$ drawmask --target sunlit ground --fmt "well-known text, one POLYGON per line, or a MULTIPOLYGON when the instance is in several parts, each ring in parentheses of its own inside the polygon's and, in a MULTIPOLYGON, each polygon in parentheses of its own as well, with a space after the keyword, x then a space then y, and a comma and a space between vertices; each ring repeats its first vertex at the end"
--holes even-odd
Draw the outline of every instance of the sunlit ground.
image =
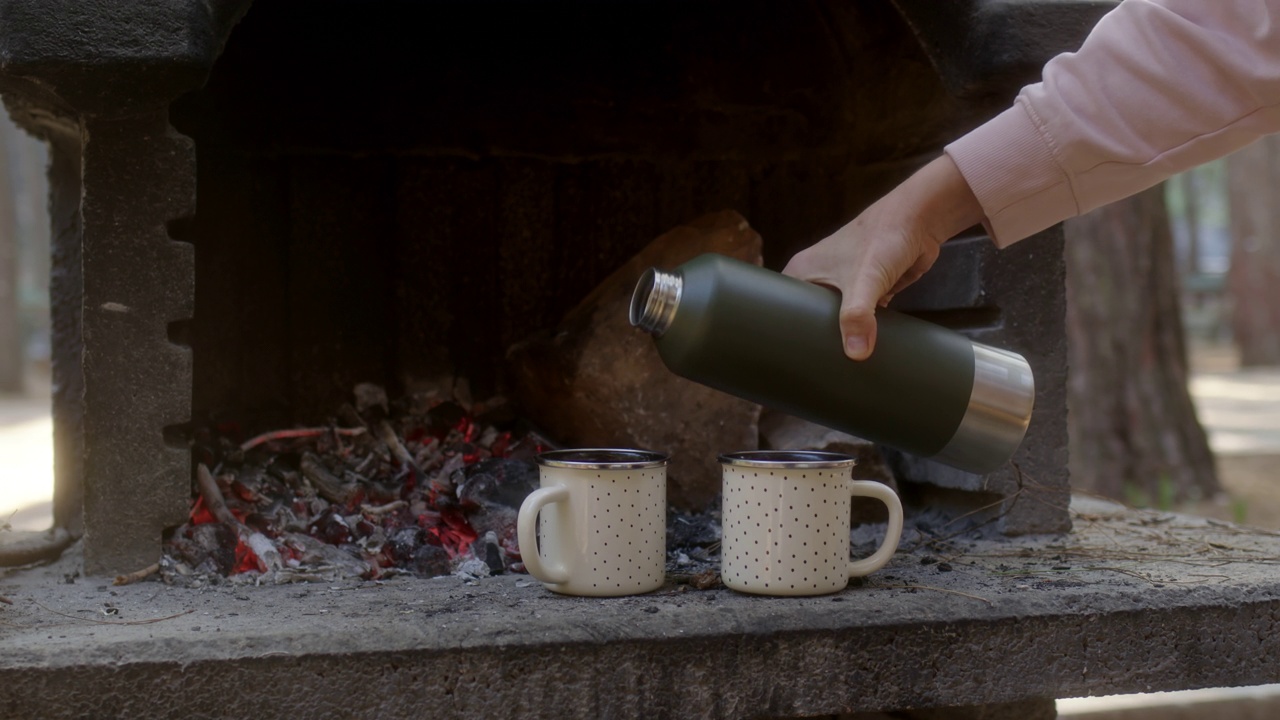
POLYGON ((1217 454, 1274 454, 1280 452, 1280 369, 1266 369, 1196 375, 1191 382, 1191 389, 1196 401, 1200 419, 1209 432, 1211 445, 1217 454))
POLYGON ((52 454, 52 423, 49 412, 49 398, 16 398, 0 396, 0 528, 7 522, 16 530, 43 530, 52 526, 51 501, 53 491, 52 454))

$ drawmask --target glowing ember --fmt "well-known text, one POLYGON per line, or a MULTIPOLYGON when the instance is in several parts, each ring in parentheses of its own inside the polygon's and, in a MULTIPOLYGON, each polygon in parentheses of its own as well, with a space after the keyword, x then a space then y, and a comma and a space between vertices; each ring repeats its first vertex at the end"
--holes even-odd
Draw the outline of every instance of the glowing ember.
POLYGON ((163 567, 168 581, 216 576, 283 582, 314 577, 356 576, 376 578, 397 572, 428 576, 453 572, 465 561, 483 560, 491 573, 522 569, 514 524, 520 501, 538 484, 533 458, 545 445, 538 437, 522 431, 501 400, 467 407, 452 401, 434 402, 415 397, 391 406, 375 387, 363 386, 356 391, 376 398, 358 414, 346 407, 341 426, 277 430, 247 439, 236 436, 237 425, 221 425, 196 447, 196 460, 212 470, 193 501, 188 522, 171 534, 163 567))

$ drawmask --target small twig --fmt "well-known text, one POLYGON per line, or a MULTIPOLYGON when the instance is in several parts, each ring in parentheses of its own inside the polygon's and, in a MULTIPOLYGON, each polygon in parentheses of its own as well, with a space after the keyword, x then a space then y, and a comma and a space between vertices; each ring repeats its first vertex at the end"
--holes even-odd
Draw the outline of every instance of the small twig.
POLYGON ((421 470, 412 456, 403 445, 388 421, 384 418, 376 422, 373 429, 378 438, 386 445, 393 455, 400 463, 417 471, 418 475, 423 475, 421 470))
POLYGON ((197 466, 197 479, 200 493, 208 510, 217 520, 233 530, 241 541, 250 547, 262 563, 269 567, 277 563, 279 558, 270 542, 259 533, 255 532, 239 521, 227 506, 216 481, 205 465, 202 463, 197 466))
POLYGON ((377 453, 371 451, 355 468, 353 472, 357 474, 361 474, 364 473, 377 457, 377 453))
POLYGON ((7 597, 0 595, 0 603, 10 605, 14 605, 13 600, 7 597))
POLYGON ((234 526, 239 523, 227 506, 215 479, 206 466, 201 462, 197 467, 197 480, 200 493, 205 502, 205 506, 218 521, 234 526))
POLYGON ((303 438, 320 436, 332 432, 339 436, 357 436, 366 433, 365 428, 307 428, 280 430, 263 433, 243 443, 240 447, 241 451, 247 451, 261 444, 277 440, 303 438))
POLYGON ((955 590, 924 585, 907 584, 901 585, 872 585, 871 588, 876 589, 907 589, 928 590, 952 594, 983 602, 990 606, 994 606, 994 602, 986 598, 971 594, 955 590))
POLYGON ((117 586, 127 585, 144 579, 158 572, 160 568, 159 563, 153 563, 152 565, 136 571, 126 574, 117 576, 114 580, 113 584, 117 586))
POLYGON ((1158 580, 1138 572, 1116 567, 1092 566, 1086 566, 1079 569, 1087 571, 1110 571, 1130 576, 1152 584, 1196 585, 1198 582, 1171 580, 1158 580))
MULTIPOLYGON (((945 529, 955 523, 974 515, 994 508, 1018 496, 1023 490, 1019 489, 1012 495, 1006 497, 1002 497, 993 502, 974 509, 958 516, 941 525, 939 529, 945 529)), ((970 528, 965 528, 966 531, 970 528)))
POLYGON ((396 500, 379 506, 372 506, 365 504, 361 506, 362 512, 373 515, 382 515, 399 509, 408 506, 407 502, 403 500, 396 500))
POLYGON ((1229 531, 1233 534, 1258 535, 1273 537, 1280 537, 1280 531, 1271 530, 1249 526, 1242 526, 1210 518, 1205 518, 1208 524, 1220 529, 1229 531))
POLYGON ((33 603, 46 611, 56 615, 80 621, 103 625, 142 625, 155 623, 173 619, 193 613, 195 609, 190 609, 173 615, 145 620, 127 621, 106 621, 80 617, 54 610, 32 599, 33 603))
POLYGON ((1189 576, 1194 577, 1199 577, 1207 579, 1217 579, 1223 582, 1231 580, 1230 576, 1218 574, 1209 574, 1189 573, 1189 576))

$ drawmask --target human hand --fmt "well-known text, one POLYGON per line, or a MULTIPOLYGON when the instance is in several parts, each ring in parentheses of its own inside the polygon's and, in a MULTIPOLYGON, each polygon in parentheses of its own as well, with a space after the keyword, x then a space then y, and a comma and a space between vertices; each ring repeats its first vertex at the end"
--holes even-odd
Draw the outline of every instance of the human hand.
POLYGON ((931 162, 834 234, 793 256, 782 273, 840 291, 841 297, 840 325, 846 355, 855 360, 867 359, 874 349, 876 336, 875 307, 885 305, 896 294, 922 276, 936 261, 942 243, 985 218, 982 208, 953 162, 945 155, 931 162))

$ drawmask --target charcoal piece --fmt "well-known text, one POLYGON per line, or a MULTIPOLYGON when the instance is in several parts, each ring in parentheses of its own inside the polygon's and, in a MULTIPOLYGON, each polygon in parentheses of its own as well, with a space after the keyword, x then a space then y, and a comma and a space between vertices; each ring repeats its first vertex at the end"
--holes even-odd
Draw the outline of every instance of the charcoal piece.
POLYGON ((528 495, 539 486, 539 474, 536 465, 531 462, 506 458, 489 458, 460 469, 461 479, 455 479, 457 497, 464 505, 479 506, 495 503, 518 509, 528 495))
POLYGON ((422 543, 422 531, 417 528, 404 528, 394 533, 388 543, 388 550, 391 557, 397 565, 407 565, 411 563, 415 554, 422 543))
POLYGON ((267 474, 286 486, 295 489, 300 488, 300 476, 296 465, 290 462, 287 455, 274 455, 269 461, 265 468, 267 474))
POLYGON ((475 558, 470 558, 461 562, 456 570, 456 574, 466 579, 478 579, 490 576, 490 567, 482 560, 475 558))
POLYGON ((428 432, 437 437, 443 438, 462 421, 468 418, 468 412, 456 402, 450 401, 444 401, 434 406, 427 412, 428 426, 428 432))
POLYGON ((674 507, 703 511, 719 493, 721 472, 716 457, 724 451, 756 449, 758 406, 674 375, 663 363, 650 336, 630 325, 627 313, 634 288, 642 273, 650 267, 671 268, 704 252, 716 252, 749 262, 761 262, 761 239, 740 215, 728 211, 709 215, 660 236, 600 284, 552 331, 512 347, 508 354, 513 395, 530 421, 564 444, 585 447, 638 447, 671 454, 667 495, 674 507))
POLYGON ((408 566, 409 571, 419 577, 433 577, 451 574, 451 562, 448 552, 443 548, 436 545, 426 544, 419 547, 415 552, 408 566))
POLYGON ((189 567, 194 567, 199 565, 207 559, 209 555, 208 551, 202 548, 200 544, 189 538, 176 533, 169 543, 171 554, 176 556, 189 567))
POLYGON ((206 562, 211 562, 219 574, 225 576, 230 574, 236 568, 235 553, 238 542, 238 537, 233 529, 222 523, 205 523, 194 527, 192 531, 192 538, 195 543, 205 554, 205 561, 188 563, 194 565, 202 565, 206 562))
POLYGON ((509 446, 506 456, 508 459, 534 462, 537 455, 544 450, 557 449, 557 445, 553 443, 537 431, 529 428, 524 428, 518 435, 519 439, 509 446))
POLYGON ((285 537, 284 544, 296 551, 300 568, 306 570, 335 570, 341 577, 365 577, 371 569, 370 563, 366 561, 357 553, 353 553, 305 534, 293 533, 285 537))
POLYGON ((349 542, 352 538, 351 529, 343 517, 333 508, 329 508, 312 522, 309 528, 310 535, 332 545, 338 545, 349 542))
POLYGON ((496 397, 484 402, 482 407, 478 408, 475 417, 476 422, 484 425, 504 428, 513 424, 519 419, 515 408, 511 402, 502 397, 496 397))
POLYGON ((388 411, 388 397, 386 391, 381 386, 371 383, 359 383, 354 387, 353 392, 357 411, 362 414, 376 407, 381 409, 384 414, 388 411))
POLYGON ((272 526, 272 521, 268 516, 258 512, 253 512, 246 515, 244 519, 244 524, 253 530, 267 535, 271 535, 275 534, 275 530, 272 526))
POLYGON ((721 541, 722 531, 719 520, 710 514, 690 514, 674 512, 669 515, 667 531, 667 548, 668 552, 678 549, 685 549, 693 547, 706 547, 721 541))
POLYGON ((484 561, 489 568, 490 574, 497 575, 505 572, 507 562, 496 533, 490 531, 485 533, 472 544, 472 552, 476 558, 484 561))
MULTIPOLYGON (((399 484, 376 482, 359 483, 359 487, 365 491, 363 503, 374 505, 380 505, 405 498, 407 494, 403 481, 399 484)), ((405 478, 410 477, 406 473, 405 478)))
POLYGON ((490 504, 478 510, 468 514, 467 521, 476 532, 481 536, 488 532, 494 532, 501 543, 508 545, 519 545, 516 541, 517 529, 518 509, 499 504, 490 504))
POLYGON ((414 459, 419 468, 423 469, 424 473, 434 471, 444 460, 440 441, 433 437, 428 437, 414 452, 414 459))
POLYGON ((466 476, 457 472, 465 467, 466 462, 462 455, 455 454, 448 457, 439 469, 427 479, 431 490, 447 497, 454 497, 456 489, 456 480, 462 480, 466 476))
POLYGON ((314 486, 318 494, 331 502, 344 505, 354 498, 359 489, 355 483, 345 483, 340 479, 332 474, 319 458, 310 452, 305 452, 300 459, 300 470, 314 486))

